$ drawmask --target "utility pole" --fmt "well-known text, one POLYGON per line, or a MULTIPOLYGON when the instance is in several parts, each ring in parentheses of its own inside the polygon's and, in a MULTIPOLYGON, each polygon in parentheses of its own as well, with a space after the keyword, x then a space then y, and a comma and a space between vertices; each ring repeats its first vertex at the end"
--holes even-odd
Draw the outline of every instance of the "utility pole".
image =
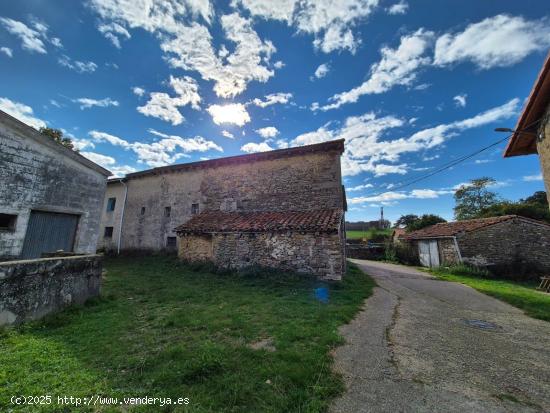
POLYGON ((383 206, 381 206, 381 210, 380 223, 380 229, 384 229, 384 215, 383 206))

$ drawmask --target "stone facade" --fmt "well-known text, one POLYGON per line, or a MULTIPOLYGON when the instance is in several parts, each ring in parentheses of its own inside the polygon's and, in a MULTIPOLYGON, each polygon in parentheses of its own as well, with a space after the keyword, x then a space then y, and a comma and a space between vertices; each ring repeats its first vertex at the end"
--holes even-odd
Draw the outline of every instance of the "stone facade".
POLYGON ((100 210, 104 195, 107 177, 110 173, 82 156, 40 134, 35 130, 0 111, 0 214, 13 218, 13 225, 0 230, 0 259, 17 259, 22 252, 31 211, 43 211, 78 215, 78 221, 73 250, 80 253, 94 253, 96 248, 100 218, 100 210))
POLYGON ((550 105, 549 105, 543 118, 540 129, 538 134, 539 138, 537 141, 537 151, 539 156, 547 197, 550 204, 550 105))
POLYGON ((185 235, 180 238, 179 256, 184 259, 193 261, 202 260, 210 260, 224 268, 240 269, 253 266, 267 267, 309 274, 314 274, 324 279, 330 279, 337 280, 341 279, 346 267, 345 256, 342 252, 342 241, 339 234, 302 233, 290 231, 283 233, 270 232, 256 233, 239 233, 204 235, 185 235))
POLYGON ((102 208, 101 223, 97 247, 100 250, 108 252, 117 251, 119 238, 121 233, 126 187, 125 183, 120 179, 113 179, 108 181, 102 208), (111 206, 112 200, 114 200, 114 210, 111 206))
POLYGON ((15 261, 0 263, 0 325, 17 324, 25 321, 38 319, 48 314, 56 312, 65 307, 72 304, 82 304, 88 299, 99 295, 102 269, 102 257, 98 255, 82 256, 15 261))

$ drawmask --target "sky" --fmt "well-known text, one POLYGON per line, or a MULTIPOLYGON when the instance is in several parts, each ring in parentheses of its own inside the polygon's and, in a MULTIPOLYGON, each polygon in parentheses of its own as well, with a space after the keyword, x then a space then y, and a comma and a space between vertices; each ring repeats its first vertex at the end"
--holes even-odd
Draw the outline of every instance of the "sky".
POLYGON ((426 175, 437 168, 507 136, 493 131, 496 126, 513 128, 550 46, 550 5, 546 0, 433 2, 401 0, 232 0, 227 2, 202 0, 91 0, 80 2, 67 0, 0 2, 0 108, 34 127, 56 127, 73 139, 80 153, 118 175, 155 167, 315 143, 342 138, 346 140, 341 166, 349 204, 348 221, 378 219, 382 205, 387 219, 395 220, 403 214, 433 213, 452 220, 454 189, 472 179, 488 175, 497 181, 493 188, 503 199, 518 200, 544 188, 537 155, 503 159, 504 142, 454 167, 403 188, 402 184, 426 175))

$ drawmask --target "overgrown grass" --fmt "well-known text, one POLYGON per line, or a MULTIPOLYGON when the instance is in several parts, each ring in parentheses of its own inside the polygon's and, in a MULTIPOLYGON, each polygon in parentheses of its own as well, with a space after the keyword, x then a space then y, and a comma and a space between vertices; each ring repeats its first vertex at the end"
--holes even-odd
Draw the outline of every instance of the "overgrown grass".
POLYGON ((251 277, 193 271, 168 257, 111 259, 106 262, 107 274, 103 284, 102 297, 82 307, 75 307, 41 321, 14 328, 0 330, 0 411, 112 412, 125 411, 154 412, 286 412, 290 411, 309 412, 325 411, 331 399, 343 390, 342 380, 331 371, 330 350, 342 341, 336 329, 351 320, 373 288, 373 281, 355 267, 351 267, 343 282, 327 284, 313 279, 281 274, 277 277, 251 277), (93 407, 62 407, 56 404, 58 396, 89 397, 93 395, 120 397, 189 397, 189 406, 93 407), (8 401, 12 395, 48 395, 53 395, 54 403, 40 407, 14 406, 8 401), (250 349, 249 344, 267 338, 272 338, 276 351, 250 349), (329 288, 330 300, 325 305, 315 299, 314 289, 321 286, 329 288))
POLYGON ((350 239, 355 239, 364 238, 371 239, 379 237, 380 235, 385 236, 390 236, 393 230, 389 229, 371 229, 366 231, 354 230, 350 230, 346 231, 346 237, 350 239))
POLYGON ((487 273, 482 270, 477 272, 470 267, 466 268, 456 267, 447 268, 441 267, 441 268, 429 270, 439 278, 448 281, 460 282, 488 295, 495 297, 523 310, 529 316, 550 322, 550 294, 541 292, 536 290, 537 283, 526 283, 490 278, 487 273))

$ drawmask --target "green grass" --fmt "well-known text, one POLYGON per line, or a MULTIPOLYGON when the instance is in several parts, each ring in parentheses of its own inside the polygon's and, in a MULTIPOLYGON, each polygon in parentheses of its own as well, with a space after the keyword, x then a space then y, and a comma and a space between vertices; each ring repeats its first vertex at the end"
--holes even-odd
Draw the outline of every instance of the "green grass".
POLYGON ((514 282, 515 281, 500 280, 469 275, 451 274, 443 268, 430 270, 430 272, 442 280, 458 282, 469 286, 481 292, 506 302, 516 307, 521 309, 529 316, 546 321, 550 321, 550 294, 541 292, 535 289, 538 284, 514 282))
POLYGON ((355 239, 364 238, 371 239, 376 236, 381 234, 383 235, 387 235, 387 236, 391 235, 392 231, 391 229, 373 229, 364 231, 354 230, 350 230, 346 231, 346 237, 349 239, 355 239))
POLYGON ((344 390, 341 378, 332 372, 330 350, 342 341, 337 331, 339 326, 351 320, 373 288, 373 280, 353 266, 342 283, 323 284, 313 279, 282 274, 256 277, 216 274, 192 271, 171 258, 148 257, 111 259, 106 262, 107 275, 103 282, 102 297, 82 307, 74 307, 44 320, 18 327, 0 330, 0 411, 103 412, 133 411, 146 412, 314 412, 326 410, 330 400, 344 390), (189 397, 189 406, 93 407, 61 407, 56 404, 57 396, 82 397, 96 395, 118 397, 189 397), (51 406, 12 406, 8 399, 14 395, 48 395, 55 399, 51 406), (329 304, 323 304, 314 299, 314 288, 327 285, 331 294, 329 304), (276 348, 274 352, 250 349, 249 344, 270 337, 276 348))

